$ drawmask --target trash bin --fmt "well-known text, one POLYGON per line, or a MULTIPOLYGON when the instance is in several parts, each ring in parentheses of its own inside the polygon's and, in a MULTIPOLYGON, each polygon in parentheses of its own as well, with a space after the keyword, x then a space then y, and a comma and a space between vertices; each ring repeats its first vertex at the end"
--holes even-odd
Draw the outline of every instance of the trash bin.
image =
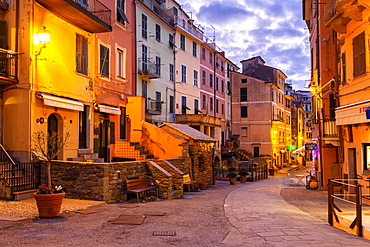
POLYGON ((269 175, 272 176, 274 175, 274 170, 275 169, 271 168, 269 170, 269 175))

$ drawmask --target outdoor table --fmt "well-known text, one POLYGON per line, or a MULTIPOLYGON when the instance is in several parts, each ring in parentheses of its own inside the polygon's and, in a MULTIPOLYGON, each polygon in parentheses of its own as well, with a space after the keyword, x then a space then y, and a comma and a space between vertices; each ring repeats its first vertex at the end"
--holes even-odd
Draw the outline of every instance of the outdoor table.
POLYGON ((302 184, 300 185, 305 186, 304 182, 303 181, 303 177, 304 179, 305 175, 296 175, 297 180, 298 180, 296 184, 297 185, 302 184))

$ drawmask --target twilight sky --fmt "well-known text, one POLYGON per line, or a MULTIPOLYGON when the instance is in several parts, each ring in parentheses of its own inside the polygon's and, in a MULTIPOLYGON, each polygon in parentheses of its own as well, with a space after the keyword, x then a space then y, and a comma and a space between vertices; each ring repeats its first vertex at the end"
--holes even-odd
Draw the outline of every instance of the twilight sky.
POLYGON ((274 67, 280 69, 288 76, 287 81, 291 81, 294 89, 304 89, 308 85, 310 64, 308 36, 309 36, 305 23, 302 19, 302 0, 194 0, 178 0, 177 2, 183 5, 183 9, 195 20, 195 24, 205 27, 205 32, 206 36, 214 36, 214 31, 211 26, 215 27, 216 45, 226 52, 226 57, 241 68, 240 61, 257 56, 261 56, 266 61, 265 65, 274 67))

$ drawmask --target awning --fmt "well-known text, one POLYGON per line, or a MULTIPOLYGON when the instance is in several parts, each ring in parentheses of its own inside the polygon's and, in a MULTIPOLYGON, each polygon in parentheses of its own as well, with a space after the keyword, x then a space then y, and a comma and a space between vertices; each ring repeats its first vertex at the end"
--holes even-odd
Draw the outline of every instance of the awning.
POLYGON ((59 97, 45 94, 39 94, 38 97, 42 99, 43 99, 44 104, 50 106, 61 108, 70 109, 68 110, 84 111, 84 107, 83 103, 76 101, 59 97))
POLYGON ((293 151, 292 154, 293 155, 297 154, 301 152, 305 151, 305 146, 303 146, 293 151))
POLYGON ((121 115, 121 110, 119 108, 103 105, 99 104, 98 107, 100 112, 108 113, 110 114, 117 115, 121 115))
POLYGON ((366 108, 370 106, 370 101, 368 100, 366 101, 360 102, 353 104, 343 106, 336 108, 335 112, 336 116, 336 125, 346 125, 364 123, 369 122, 370 120, 366 118, 366 108))

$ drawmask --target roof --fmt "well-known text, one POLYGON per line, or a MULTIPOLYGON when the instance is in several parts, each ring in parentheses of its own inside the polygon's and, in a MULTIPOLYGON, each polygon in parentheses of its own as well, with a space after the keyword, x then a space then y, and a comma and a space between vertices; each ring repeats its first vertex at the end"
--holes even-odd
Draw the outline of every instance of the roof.
POLYGON ((158 127, 160 127, 161 128, 167 126, 182 133, 183 134, 195 140, 212 141, 217 141, 213 138, 208 136, 197 130, 193 128, 188 125, 182 124, 169 123, 165 123, 158 127))

